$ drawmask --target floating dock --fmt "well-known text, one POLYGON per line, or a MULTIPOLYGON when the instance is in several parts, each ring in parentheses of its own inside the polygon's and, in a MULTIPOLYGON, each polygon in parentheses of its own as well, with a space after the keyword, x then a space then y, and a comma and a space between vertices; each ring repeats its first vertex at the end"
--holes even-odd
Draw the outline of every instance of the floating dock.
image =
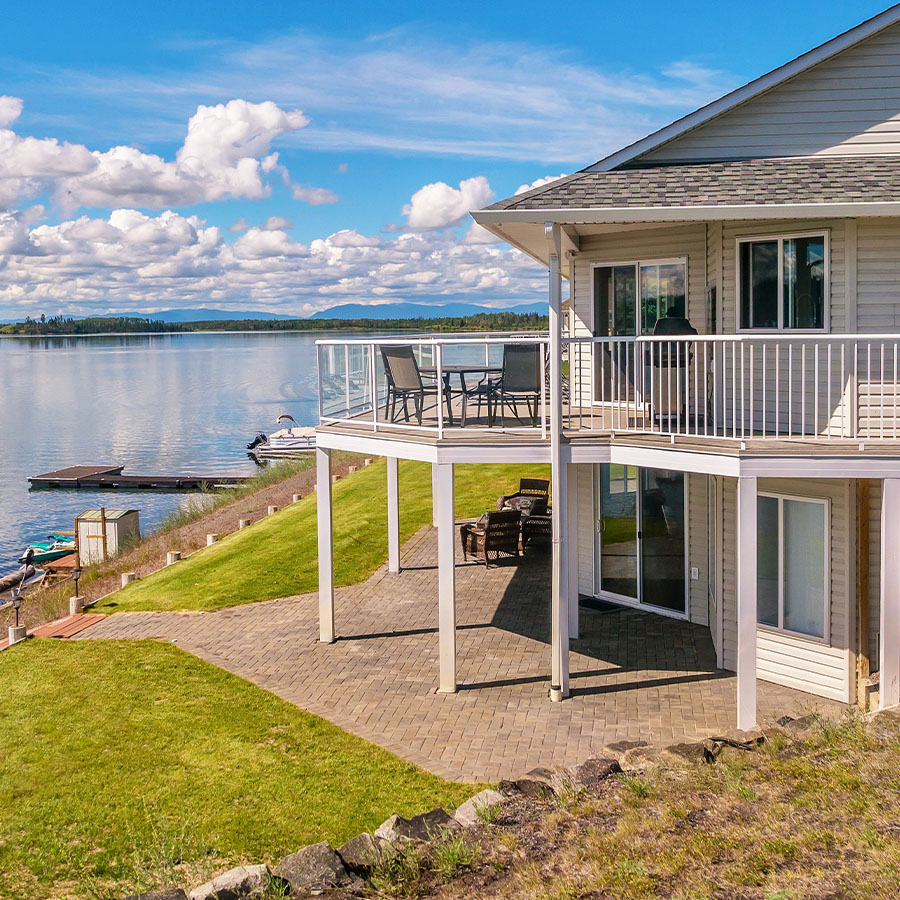
POLYGON ((56 489, 117 489, 147 491, 180 491, 220 490, 237 486, 249 480, 247 476, 211 475, 123 475, 124 465, 76 465, 27 478, 33 488, 56 489))

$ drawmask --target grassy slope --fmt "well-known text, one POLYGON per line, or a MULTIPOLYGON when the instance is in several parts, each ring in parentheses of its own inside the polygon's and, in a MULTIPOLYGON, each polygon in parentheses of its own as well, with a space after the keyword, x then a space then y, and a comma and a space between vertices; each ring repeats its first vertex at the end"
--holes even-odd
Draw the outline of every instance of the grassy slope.
POLYGON ((371 829, 395 811, 408 815, 439 804, 456 805, 473 790, 443 781, 362 740, 172 646, 155 642, 57 642, 42 640, 0 654, 0 851, 0 896, 6 900, 117 895, 164 881, 173 858, 185 860, 174 877, 190 888, 212 872, 242 861, 273 861, 307 843, 327 839, 336 845, 364 829, 371 829))
MULTIPOLYGON (((178 565, 163 570, 113 595, 97 611, 213 609, 313 591, 317 585, 316 497, 312 495, 245 530, 233 534, 178 565)), ((335 578, 337 586, 356 583, 368 577, 387 557, 386 491, 385 461, 380 460, 334 485, 335 578)), ((497 495, 514 491, 521 476, 549 477, 549 467, 530 465, 461 465, 456 467, 456 517, 472 517, 494 506, 497 495)), ((401 540, 409 537, 422 525, 431 521, 431 472, 428 464, 400 461, 400 516, 401 540)))
POLYGON ((521 847, 519 861, 502 880, 477 893, 465 879, 442 894, 443 900, 510 900, 527 896, 544 900, 816 900, 897 900, 900 881, 900 714, 893 712, 867 724, 859 714, 851 712, 838 721, 822 720, 801 738, 774 733, 757 753, 727 749, 715 764, 671 762, 645 775, 606 780, 597 794, 565 798, 534 826, 529 842, 495 829, 499 846, 521 847), (541 856, 527 852, 536 846, 541 856))

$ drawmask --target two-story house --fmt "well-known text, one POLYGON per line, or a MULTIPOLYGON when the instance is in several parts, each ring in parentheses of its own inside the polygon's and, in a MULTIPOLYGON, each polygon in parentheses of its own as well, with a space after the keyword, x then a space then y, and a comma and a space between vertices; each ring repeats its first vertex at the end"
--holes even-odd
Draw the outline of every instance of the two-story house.
POLYGON ((329 452, 332 447, 388 456, 390 569, 399 566, 396 459, 411 458, 433 463, 439 566, 440 686, 456 689, 453 464, 464 462, 551 462, 553 474, 551 699, 568 695, 568 639, 579 631, 579 596, 595 597, 708 626, 722 668, 737 672, 737 724, 745 729, 756 722, 757 678, 848 703, 864 698, 877 672, 880 706, 900 704, 900 191, 900 6, 895 6, 806 54, 575 174, 472 213, 478 223, 549 268, 550 335, 430 337, 321 342, 318 446, 321 639, 334 639, 329 452), (569 294, 565 331, 560 314, 564 280, 569 294))

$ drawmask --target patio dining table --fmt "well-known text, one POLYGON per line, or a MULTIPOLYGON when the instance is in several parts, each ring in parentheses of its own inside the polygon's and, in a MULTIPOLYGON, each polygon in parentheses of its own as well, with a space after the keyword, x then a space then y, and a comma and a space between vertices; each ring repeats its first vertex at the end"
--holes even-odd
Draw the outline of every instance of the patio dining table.
MULTIPOLYGON (((465 422, 466 399, 468 395, 466 380, 467 376, 478 376, 482 379, 487 376, 494 374, 500 374, 503 366, 497 365, 489 365, 483 364, 464 364, 442 365, 441 372, 445 383, 449 385, 451 377, 455 375, 459 377, 461 395, 463 399, 461 427, 465 427, 465 422)), ((437 366, 425 366, 420 369, 421 373, 437 377, 437 366)), ((451 426, 455 424, 452 409, 448 400, 448 419, 451 426)))

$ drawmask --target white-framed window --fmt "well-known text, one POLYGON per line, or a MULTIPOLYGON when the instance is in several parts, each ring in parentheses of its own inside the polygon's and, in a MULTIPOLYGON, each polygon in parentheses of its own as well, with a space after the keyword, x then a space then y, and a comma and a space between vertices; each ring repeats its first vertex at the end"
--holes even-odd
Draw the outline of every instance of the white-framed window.
POLYGON ((827 231, 811 233, 743 238, 737 240, 738 329, 742 331, 771 330, 825 331, 828 325, 829 281, 830 277, 829 236, 827 231))
POLYGON ((830 504, 828 499, 813 498, 760 492, 758 496, 758 580, 757 585, 758 623, 762 626, 824 641, 829 639, 830 504))

